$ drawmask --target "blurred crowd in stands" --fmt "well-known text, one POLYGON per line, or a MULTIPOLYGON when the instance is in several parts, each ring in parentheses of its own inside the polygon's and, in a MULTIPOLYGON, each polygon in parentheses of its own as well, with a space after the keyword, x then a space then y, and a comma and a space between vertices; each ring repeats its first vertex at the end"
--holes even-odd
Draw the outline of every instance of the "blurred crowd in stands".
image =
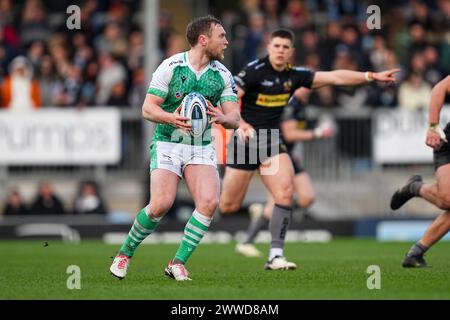
POLYGON ((376 85, 347 88, 339 88, 327 87, 314 92, 309 103, 320 106, 339 106, 352 109, 367 105, 375 107, 400 107, 415 110, 427 107, 431 88, 435 84, 450 72, 450 0, 404 0, 382 1, 340 0, 239 0, 237 8, 226 8, 224 3, 218 8, 227 30, 231 30, 233 68, 235 72, 249 61, 264 55, 268 32, 275 28, 284 27, 292 29, 296 36, 295 48, 296 53, 292 63, 323 71, 338 69, 365 70, 379 71, 394 68, 400 68, 399 85, 385 88, 376 85), (372 15, 366 12, 368 5, 378 5, 381 13, 381 29, 368 30, 367 19, 372 15))
MULTIPOLYGON (((414 110, 426 107, 431 87, 450 72, 450 0, 404 0, 382 1, 338 0, 245 0, 215 1, 209 0, 210 11, 222 19, 230 42, 225 63, 235 73, 248 62, 264 55, 267 36, 271 30, 281 27, 291 28, 296 33, 294 64, 317 70, 347 69, 377 71, 399 67, 402 71, 399 77, 399 85, 392 87, 373 86, 332 88, 328 86, 312 94, 310 104, 320 106, 340 106, 346 108, 357 108, 365 105, 391 107, 399 106, 414 110), (365 10, 372 4, 379 5, 381 12, 381 29, 369 30, 366 23, 369 14, 365 10)), ((10 0, 0 0, 0 99, 2 107, 34 106, 96 106, 141 107, 148 86, 144 70, 144 36, 142 28, 142 0, 80 0, 82 30, 67 30, 65 10, 53 11, 48 5, 56 1, 27 0, 17 3, 10 0)), ((176 33, 173 26, 175 17, 169 11, 161 10, 159 20, 160 60, 183 50, 187 47, 183 34, 176 33)))
POLYGON ((140 10, 141 0, 110 1, 86 0, 81 2, 81 30, 69 30, 66 25, 67 14, 65 8, 55 12, 45 8, 49 1, 33 0, 25 0, 21 6, 10 0, 0 0, 0 61, 1 105, 5 107, 24 106, 22 99, 28 99, 29 105, 34 107, 49 106, 69 107, 78 106, 112 105, 120 107, 134 105, 141 106, 147 87, 145 80, 143 65, 144 61, 144 36, 136 17, 140 10), (23 97, 25 92, 32 92, 27 97, 23 97), (14 90, 19 86, 21 90, 14 90))
POLYGON ((50 182, 43 182, 39 184, 36 196, 30 203, 26 203, 18 190, 12 190, 7 197, 1 214, 5 216, 24 215, 46 215, 83 214, 107 214, 108 208, 103 198, 96 182, 92 181, 81 181, 79 189, 73 201, 73 203, 68 209, 64 204, 61 198, 56 194, 52 185, 50 182))

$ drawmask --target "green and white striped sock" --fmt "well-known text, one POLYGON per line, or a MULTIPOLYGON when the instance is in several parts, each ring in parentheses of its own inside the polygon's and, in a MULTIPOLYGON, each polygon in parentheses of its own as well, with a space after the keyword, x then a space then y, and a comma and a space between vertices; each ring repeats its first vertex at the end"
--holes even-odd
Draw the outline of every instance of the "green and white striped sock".
POLYGON ((184 235, 175 256, 175 262, 181 262, 185 264, 189 258, 200 242, 203 237, 207 232, 211 223, 212 219, 205 216, 196 210, 195 209, 193 213, 186 225, 184 231, 184 235))
POLYGON ((150 216, 150 210, 148 205, 146 208, 141 209, 136 218, 128 234, 128 236, 120 250, 121 253, 131 257, 134 255, 135 251, 140 243, 149 235, 154 232, 159 223, 162 218, 154 218, 150 216))

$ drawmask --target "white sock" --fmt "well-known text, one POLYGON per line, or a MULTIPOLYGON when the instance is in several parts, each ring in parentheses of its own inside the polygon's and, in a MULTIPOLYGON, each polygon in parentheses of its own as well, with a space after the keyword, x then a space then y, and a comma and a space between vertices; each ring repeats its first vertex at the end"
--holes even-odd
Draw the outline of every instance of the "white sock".
POLYGON ((269 261, 271 261, 274 257, 279 256, 283 256, 283 249, 281 248, 271 248, 270 250, 269 257, 269 261))

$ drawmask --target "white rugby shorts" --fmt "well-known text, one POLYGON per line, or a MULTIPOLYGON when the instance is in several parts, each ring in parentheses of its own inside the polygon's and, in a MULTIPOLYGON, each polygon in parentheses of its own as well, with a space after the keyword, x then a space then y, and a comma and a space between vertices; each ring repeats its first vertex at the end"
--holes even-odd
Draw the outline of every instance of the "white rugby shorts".
POLYGON ((209 165, 217 169, 217 162, 216 151, 212 143, 205 146, 190 145, 179 143, 157 141, 152 144, 150 151, 150 171, 157 169, 166 169, 176 174, 182 179, 184 170, 187 166, 192 164, 209 165))

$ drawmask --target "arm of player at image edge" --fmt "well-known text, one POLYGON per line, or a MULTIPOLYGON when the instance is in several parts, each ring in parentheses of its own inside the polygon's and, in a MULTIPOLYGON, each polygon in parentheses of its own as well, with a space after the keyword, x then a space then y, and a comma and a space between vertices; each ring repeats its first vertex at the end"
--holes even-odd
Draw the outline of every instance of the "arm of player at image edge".
POLYGON ((387 71, 377 72, 370 72, 372 71, 363 72, 347 70, 321 71, 316 72, 311 86, 313 89, 322 87, 327 85, 340 86, 349 86, 365 84, 370 82, 375 81, 383 83, 391 84, 395 83, 395 74, 401 70, 399 69, 392 69, 387 71))
POLYGON ((448 141, 444 132, 439 125, 440 116, 440 112, 445 101, 446 94, 450 94, 450 76, 448 76, 436 84, 432 90, 431 95, 429 109, 429 127, 427 131, 426 140, 426 145, 434 149, 439 149, 444 141, 446 144, 448 141))
POLYGON ((164 101, 164 99, 158 96, 151 94, 147 94, 144 102, 142 108, 142 114, 143 118, 149 121, 157 123, 165 124, 169 124, 182 129, 190 129, 192 126, 186 122, 190 119, 189 118, 180 116, 180 112, 181 106, 180 106, 172 113, 164 111, 161 106, 164 101))
POLYGON ((318 139, 326 139, 331 138, 334 134, 334 129, 331 123, 324 123, 320 125, 313 129, 301 129, 297 128, 297 120, 287 120, 282 122, 281 127, 283 134, 284 139, 289 143, 292 143, 306 141, 310 141, 318 139))

